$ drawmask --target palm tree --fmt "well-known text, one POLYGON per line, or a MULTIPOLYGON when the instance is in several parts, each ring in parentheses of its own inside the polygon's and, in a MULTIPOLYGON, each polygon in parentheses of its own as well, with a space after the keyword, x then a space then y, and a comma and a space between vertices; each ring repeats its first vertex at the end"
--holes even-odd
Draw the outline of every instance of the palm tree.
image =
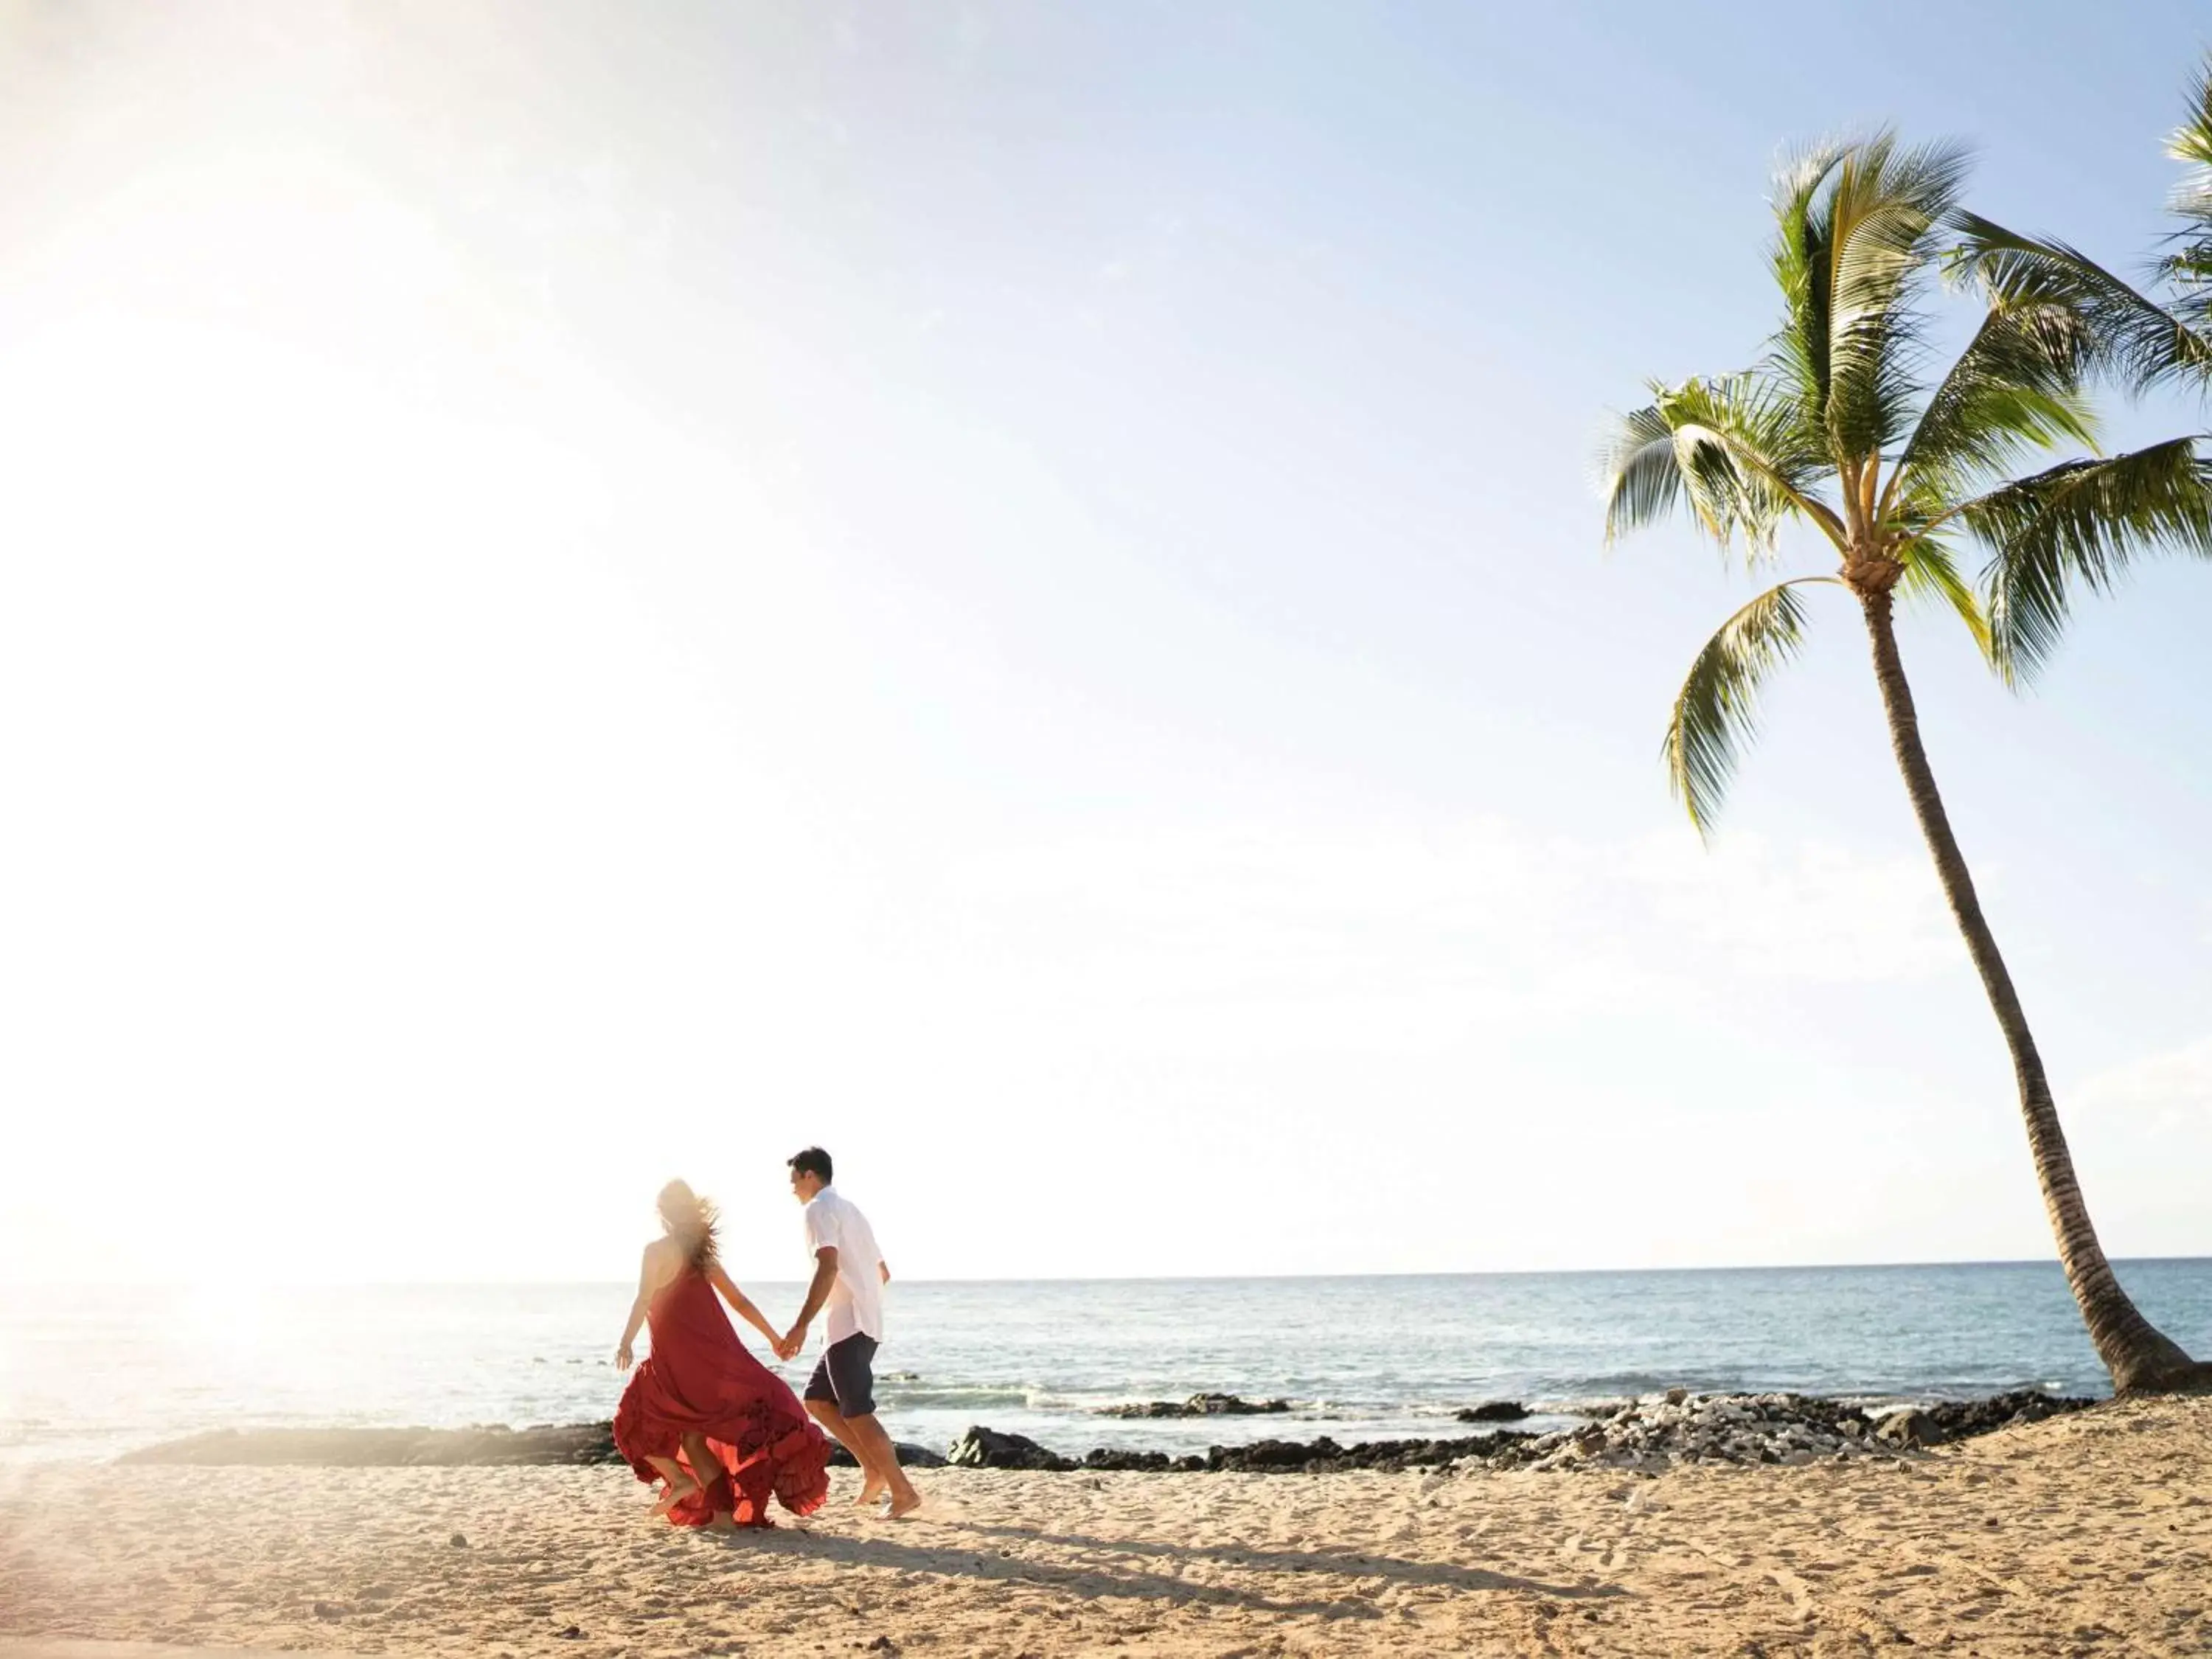
POLYGON ((2101 347, 2096 317, 2033 282, 1993 285, 1973 337, 1939 378, 1929 371, 1929 296, 1947 244, 1956 240, 1966 155, 1953 145, 1904 147, 1888 133, 1821 147, 1786 165, 1777 179, 1771 269, 1783 295, 1783 322, 1762 362, 1745 372, 1651 388, 1652 402, 1622 419, 1604 453, 1607 541, 1686 507, 1702 532, 1755 567, 1772 558, 1784 521, 1809 524, 1840 560, 1834 574, 1797 576, 1765 591, 1733 615, 1698 654, 1675 703, 1663 748, 1671 782, 1701 834, 1710 834, 1767 675, 1796 654, 1817 591, 1838 587, 1857 601, 1905 791, 2012 1058, 2033 1159, 2064 1270, 2099 1355, 2120 1393, 2212 1385, 2212 1366, 2200 1365, 2147 1321, 2118 1285, 2091 1225, 2041 1061, 2014 984, 1986 921, 1929 763, 1893 624, 1897 595, 1932 599, 1960 619, 1985 652, 1998 648, 1954 549, 1972 542, 2001 562, 2036 546, 2131 551, 2172 540, 2212 546, 2212 480, 2190 439, 2014 477, 2015 465, 2063 445, 2093 447, 2094 422, 2082 384, 2101 347))

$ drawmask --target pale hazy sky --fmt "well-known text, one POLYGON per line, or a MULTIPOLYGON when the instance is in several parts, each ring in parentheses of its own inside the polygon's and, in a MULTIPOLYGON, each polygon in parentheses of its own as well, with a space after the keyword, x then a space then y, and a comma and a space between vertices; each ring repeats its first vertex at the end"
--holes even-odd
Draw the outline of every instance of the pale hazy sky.
MULTIPOLYGON (((2047 1255, 2003 1051, 1939 900, 1890 762, 1855 617, 1825 614, 1709 852, 1667 799, 1656 756, 1668 702, 1703 637, 1748 589, 1680 533, 1601 553, 1588 461, 1601 416, 1660 377, 1741 365, 1771 325, 1763 191, 1778 146, 1883 117, 1983 145, 1975 204, 2131 264, 2151 252, 2172 171, 2158 151, 2209 27, 2182 3, 2046 32, 2039 6, 1867 6, 1859 27, 1759 5, 241 4, 0 4, 0 1277, 617 1278, 630 1270, 658 1182, 678 1172, 724 1200, 740 1273, 794 1277, 803 1256, 781 1159, 819 1139, 909 1276, 1489 1269, 2047 1255)), ((1933 618, 1906 635, 1934 760, 2050 1061, 2093 1208, 2115 1254, 2212 1253, 2212 569, 2171 567, 2092 611, 2035 696, 2009 699, 1933 618)), ((2204 411, 2167 405, 2121 429, 2180 430, 2204 411)))

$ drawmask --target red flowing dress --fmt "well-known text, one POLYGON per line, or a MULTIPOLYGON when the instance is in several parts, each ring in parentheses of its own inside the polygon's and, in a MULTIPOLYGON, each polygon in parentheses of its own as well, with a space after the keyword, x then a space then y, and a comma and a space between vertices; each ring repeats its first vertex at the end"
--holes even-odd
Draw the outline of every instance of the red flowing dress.
POLYGON ((689 1265, 656 1294, 647 1310, 652 1348, 626 1387, 612 1423, 616 1445, 641 1481, 661 1479, 648 1460, 654 1455, 675 1459, 707 1488, 669 1510, 673 1525, 703 1526, 717 1510, 732 1512, 738 1526, 772 1527, 766 1508, 771 1494, 793 1514, 810 1514, 827 1499, 830 1443, 787 1385, 744 1347, 711 1284, 689 1265), (702 1432, 720 1468, 704 1472, 690 1469, 681 1447, 684 1432, 702 1432))

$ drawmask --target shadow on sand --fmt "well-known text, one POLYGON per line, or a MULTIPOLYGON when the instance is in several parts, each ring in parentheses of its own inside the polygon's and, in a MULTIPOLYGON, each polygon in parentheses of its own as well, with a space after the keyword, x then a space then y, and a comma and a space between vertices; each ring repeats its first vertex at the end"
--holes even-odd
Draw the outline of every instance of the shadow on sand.
POLYGON ((899 1534, 847 1534, 791 1528, 730 1535, 727 1547, 752 1553, 802 1556, 896 1571, 1033 1585, 1083 1596, 1115 1595, 1150 1599, 1170 1605, 1204 1603, 1280 1615, 1308 1614, 1336 1620, 1374 1620, 1386 1615, 1366 1600, 1376 1580, 1462 1594, 1504 1591, 1564 1601, 1594 1601, 1624 1597, 1629 1593, 1617 1585, 1559 1583, 1465 1566, 1347 1553, 1267 1550, 1095 1537, 949 1519, 900 1528, 899 1534), (1013 1553, 1020 1546, 1043 1547, 1087 1555, 1171 1560, 1261 1573, 1310 1575, 1315 1581, 1311 1595, 1282 1599, 1217 1583, 1195 1581, 1112 1559, 1069 1562, 1035 1559, 1013 1553))

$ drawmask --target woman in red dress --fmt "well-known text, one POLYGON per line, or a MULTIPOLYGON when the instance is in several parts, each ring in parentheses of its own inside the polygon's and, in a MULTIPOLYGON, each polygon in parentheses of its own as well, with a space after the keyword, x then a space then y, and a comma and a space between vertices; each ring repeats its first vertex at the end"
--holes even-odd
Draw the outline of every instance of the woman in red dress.
POLYGON ((666 1483, 653 1511, 676 1524, 722 1528, 773 1526, 766 1510, 771 1494, 793 1514, 810 1514, 827 1498, 830 1443, 784 1382, 750 1353, 734 1331, 716 1292, 774 1346, 778 1334, 723 1270, 716 1256, 715 1208, 678 1180, 663 1188, 657 1203, 665 1235, 645 1249, 638 1291, 617 1354, 617 1365, 627 1370, 640 1325, 650 1325, 652 1349, 623 1393, 612 1425, 616 1444, 641 1480, 666 1483))

